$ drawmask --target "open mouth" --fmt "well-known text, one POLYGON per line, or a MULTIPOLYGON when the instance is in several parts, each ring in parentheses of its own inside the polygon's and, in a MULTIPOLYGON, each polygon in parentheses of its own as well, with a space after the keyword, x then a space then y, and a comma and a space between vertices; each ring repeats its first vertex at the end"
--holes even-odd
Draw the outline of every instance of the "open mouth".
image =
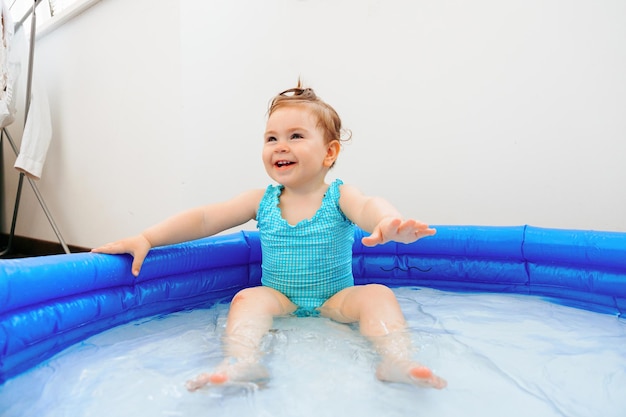
POLYGON ((282 161, 277 161, 275 164, 276 167, 280 168, 288 166, 295 164, 295 162, 280 160, 282 161))

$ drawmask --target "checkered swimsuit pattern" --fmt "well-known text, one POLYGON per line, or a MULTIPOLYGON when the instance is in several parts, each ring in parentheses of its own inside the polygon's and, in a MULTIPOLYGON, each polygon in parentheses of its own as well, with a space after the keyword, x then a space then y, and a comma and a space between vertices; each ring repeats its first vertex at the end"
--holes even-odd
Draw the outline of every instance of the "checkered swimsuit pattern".
POLYGON ((259 207, 257 218, 262 250, 262 284, 277 290, 284 294, 295 304, 302 308, 312 310, 322 305, 326 300, 339 291, 354 284, 352 272, 352 247, 354 239, 354 225, 339 209, 339 186, 344 183, 340 180, 335 180, 329 187, 323 199, 321 207, 311 219, 306 219, 293 226, 283 219, 278 204, 284 186, 269 185, 259 207))

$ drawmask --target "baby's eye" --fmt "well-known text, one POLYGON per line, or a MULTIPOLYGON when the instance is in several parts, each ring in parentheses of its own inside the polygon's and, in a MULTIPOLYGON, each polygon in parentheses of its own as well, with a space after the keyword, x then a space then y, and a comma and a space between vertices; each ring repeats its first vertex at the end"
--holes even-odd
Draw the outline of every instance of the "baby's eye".
POLYGON ((298 133, 294 133, 291 135, 291 139, 300 139, 304 137, 300 134, 298 133))
POLYGON ((276 141, 276 138, 272 136, 270 136, 266 138, 266 142, 272 142, 276 141))

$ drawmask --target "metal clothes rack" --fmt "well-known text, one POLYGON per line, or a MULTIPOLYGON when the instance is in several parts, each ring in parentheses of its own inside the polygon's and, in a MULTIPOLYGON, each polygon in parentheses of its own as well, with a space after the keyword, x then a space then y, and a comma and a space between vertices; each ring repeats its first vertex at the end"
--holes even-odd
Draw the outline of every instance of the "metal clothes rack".
MULTIPOLYGON (((36 196, 39 203, 45 214, 65 253, 69 255, 70 251, 57 226, 36 184, 33 179, 20 172, 10 232, 8 238, 7 245, 0 253, 0 258, 11 253, 17 220, 22 191, 24 179, 26 177, 36 196)), ((16 31, 21 27, 26 19, 31 15, 30 41, 26 93, 26 99, 25 122, 27 117, 31 99, 32 81, 36 27, 36 8, 42 0, 34 0, 32 8, 24 16, 15 26, 16 31)), ((17 147, 11 136, 6 128, 2 128, 0 136, 0 147, 5 137, 5 135, 17 158, 19 152, 17 147)))

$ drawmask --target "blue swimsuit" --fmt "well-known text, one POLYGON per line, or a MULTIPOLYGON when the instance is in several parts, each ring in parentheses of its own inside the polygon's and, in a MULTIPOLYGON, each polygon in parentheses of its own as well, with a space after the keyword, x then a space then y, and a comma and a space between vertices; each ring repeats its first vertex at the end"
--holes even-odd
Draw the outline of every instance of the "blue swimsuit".
POLYGON ((278 202, 284 186, 269 185, 260 203, 257 218, 262 251, 262 284, 280 291, 302 310, 313 312, 329 298, 341 290, 354 285, 352 270, 352 247, 354 239, 354 225, 339 209, 339 186, 343 184, 341 180, 335 180, 328 188, 320 208, 312 218, 303 220, 293 227, 282 217, 278 202))

